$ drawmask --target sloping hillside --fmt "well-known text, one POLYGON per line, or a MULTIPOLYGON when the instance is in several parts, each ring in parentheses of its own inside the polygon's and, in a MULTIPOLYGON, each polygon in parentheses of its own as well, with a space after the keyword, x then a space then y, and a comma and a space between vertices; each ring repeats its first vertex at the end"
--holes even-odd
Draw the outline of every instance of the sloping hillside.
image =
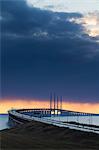
POLYGON ((11 129, 7 129, 0 132, 1 144, 1 150, 6 149, 6 150, 10 149, 8 150, 20 149, 18 150, 26 149, 28 150, 33 149, 52 150, 56 149, 57 150, 79 150, 99 150, 99 135, 97 134, 84 132, 73 130, 67 129, 62 127, 62 128, 51 125, 46 124, 38 122, 30 122, 32 123, 23 124, 11 129))

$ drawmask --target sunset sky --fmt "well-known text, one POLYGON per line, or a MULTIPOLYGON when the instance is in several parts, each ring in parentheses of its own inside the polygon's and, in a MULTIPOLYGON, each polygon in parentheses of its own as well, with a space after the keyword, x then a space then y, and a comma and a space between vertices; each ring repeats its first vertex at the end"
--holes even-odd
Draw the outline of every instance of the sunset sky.
POLYGON ((57 96, 63 95, 63 108, 67 109, 90 112, 99 113, 99 46, 99 4, 98 0, 0 0, 1 8, 0 20, 1 28, 1 62, 0 68, 1 72, 0 77, 1 88, 0 95, 0 113, 5 113, 12 108, 49 107, 49 96, 50 92, 55 92, 57 96))

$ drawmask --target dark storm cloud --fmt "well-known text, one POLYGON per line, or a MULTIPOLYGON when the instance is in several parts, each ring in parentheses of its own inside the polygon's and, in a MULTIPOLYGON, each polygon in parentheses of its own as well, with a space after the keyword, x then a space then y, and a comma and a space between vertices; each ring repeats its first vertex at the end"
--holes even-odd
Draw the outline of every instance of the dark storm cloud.
POLYGON ((79 18, 83 15, 76 13, 57 13, 49 11, 46 11, 34 8, 28 6, 25 1, 17 1, 9 0, 11 1, 5 0, 0 2, 2 3, 2 11, 0 19, 2 27, 2 82, 2 97, 11 97, 43 98, 47 99, 49 91, 56 91, 56 93, 61 94, 67 99, 84 101, 88 100, 93 102, 99 100, 99 96, 98 92, 99 86, 99 71, 98 67, 99 63, 98 61, 99 55, 98 51, 99 47, 99 44, 91 39, 89 36, 84 34, 84 30, 82 26, 72 22, 69 22, 69 18, 79 18))

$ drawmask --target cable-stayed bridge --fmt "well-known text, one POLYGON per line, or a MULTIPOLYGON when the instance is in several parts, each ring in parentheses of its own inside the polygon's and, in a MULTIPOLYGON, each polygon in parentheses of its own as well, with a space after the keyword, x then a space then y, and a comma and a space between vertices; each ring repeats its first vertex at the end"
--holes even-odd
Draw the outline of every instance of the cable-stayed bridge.
POLYGON ((99 133, 99 125, 96 125, 92 124, 93 120, 93 117, 97 116, 99 120, 99 114, 87 113, 83 112, 79 112, 67 110, 62 109, 62 96, 60 97, 53 95, 53 98, 51 93, 50 98, 50 106, 49 108, 45 108, 39 109, 41 108, 29 109, 20 109, 16 110, 16 109, 9 110, 9 124, 12 125, 21 124, 32 121, 38 121, 49 124, 55 125, 60 127, 64 127, 72 129, 80 130, 84 131, 91 132, 99 133), (80 123, 79 119, 81 116, 90 118, 89 119, 89 123, 80 123), (76 119, 75 121, 71 119, 72 120, 67 119, 71 117, 76 117, 76 119), (61 118, 63 117, 67 118, 63 121, 59 118, 61 118), (58 118, 60 119, 57 119, 58 118))

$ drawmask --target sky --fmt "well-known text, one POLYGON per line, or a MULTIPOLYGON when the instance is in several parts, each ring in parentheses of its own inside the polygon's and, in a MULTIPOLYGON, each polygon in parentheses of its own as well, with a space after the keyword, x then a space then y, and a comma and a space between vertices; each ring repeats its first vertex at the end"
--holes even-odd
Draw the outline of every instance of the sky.
MULTIPOLYGON (((28 105, 26 102, 37 101, 46 103, 48 101, 50 92, 54 92, 58 95, 62 95, 65 104, 89 104, 91 108, 93 104, 97 107, 99 103, 99 4, 98 0, 74 0, 54 0, 0 0, 1 6, 1 13, 0 17, 1 31, 1 69, 0 67, 1 72, 0 76, 1 82, 1 91, 0 97, 1 107, 6 105, 10 107, 8 104, 8 101, 12 108, 16 101, 20 103, 25 102, 24 106, 28 105)), ((72 106, 68 109, 74 108, 72 106)))

